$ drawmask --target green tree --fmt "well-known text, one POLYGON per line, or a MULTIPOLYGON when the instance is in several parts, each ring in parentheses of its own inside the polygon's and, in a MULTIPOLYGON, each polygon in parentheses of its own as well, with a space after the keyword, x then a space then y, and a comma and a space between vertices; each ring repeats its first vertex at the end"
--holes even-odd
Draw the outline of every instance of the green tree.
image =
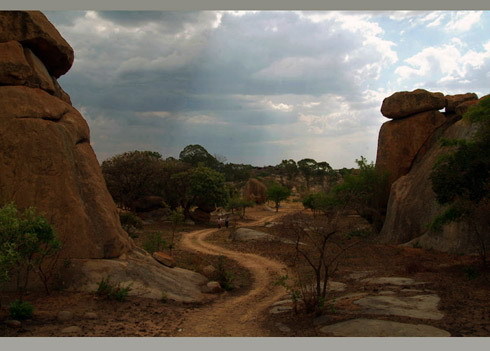
POLYGON ((203 146, 196 144, 192 145, 188 145, 180 152, 179 157, 180 160, 189 164, 195 167, 201 164, 209 168, 216 170, 219 168, 222 163, 209 153, 203 146))
POLYGON ((372 161, 370 164, 362 155, 360 160, 355 160, 359 168, 357 171, 346 175, 342 183, 335 186, 332 190, 339 201, 347 206, 351 206, 355 210, 372 225, 374 230, 378 233, 381 229, 384 221, 389 194, 388 174, 376 168, 372 161))
POLYGON ((291 159, 287 159, 289 160, 283 160, 280 164, 276 166, 281 177, 285 177, 288 181, 290 184, 295 178, 299 172, 297 163, 293 160, 291 159))
POLYGON ((303 176, 305 180, 307 189, 309 189, 311 184, 311 181, 317 171, 317 163, 315 160, 307 158, 308 159, 303 159, 299 161, 298 162, 297 164, 299 171, 303 176))
POLYGON ((318 193, 313 193, 308 195, 304 198, 302 202, 304 207, 312 210, 314 214, 321 212, 327 215, 337 210, 341 207, 343 207, 342 201, 333 193, 331 192, 328 193, 320 192, 318 193))
POLYGON ((487 97, 474 106, 464 115, 464 119, 477 125, 478 129, 474 137, 469 140, 443 140, 443 145, 452 147, 452 151, 442 156, 435 164, 430 177, 437 201, 441 204, 446 206, 445 210, 435 218, 431 226, 433 230, 441 230, 443 225, 455 221, 466 221, 475 235, 479 245, 481 261, 484 268, 487 264, 487 243, 489 239, 488 228, 480 228, 479 223, 488 223, 488 218, 490 183, 490 97, 487 97))
POLYGON ((50 276, 43 265, 48 257, 52 257, 61 249, 61 243, 56 237, 54 230, 48 221, 42 216, 37 214, 33 208, 29 208, 23 211, 19 211, 13 203, 0 207, 0 281, 6 281, 11 279, 12 274, 16 276, 16 280, 17 288, 21 298, 25 292, 29 281, 30 274, 33 270, 38 274, 45 286, 46 292, 49 293, 49 289, 48 285, 50 276))
POLYGON ((199 165, 198 167, 189 169, 188 171, 175 174, 172 178, 177 186, 176 191, 179 191, 180 204, 184 210, 185 217, 189 217, 190 210, 192 206, 197 206, 204 209, 213 209, 217 206, 225 205, 228 199, 228 192, 225 184, 225 180, 223 174, 209 168, 199 165))
POLYGON ((277 213, 278 211, 280 202, 281 202, 287 199, 291 194, 291 190, 288 188, 276 183, 273 183, 267 190, 267 196, 269 200, 274 201, 276 210, 277 213))
POLYGON ((107 160, 103 161, 101 167, 108 189, 117 205, 122 208, 133 210, 133 203, 141 197, 149 195, 161 195, 162 181, 162 170, 164 162, 158 152, 148 151, 131 151, 111 157, 107 160))
POLYGON ((255 204, 255 202, 247 200, 241 197, 236 196, 229 199, 226 208, 232 212, 233 214, 236 209, 239 213, 241 219, 242 218, 243 219, 245 215, 245 211, 247 207, 253 207, 255 204))

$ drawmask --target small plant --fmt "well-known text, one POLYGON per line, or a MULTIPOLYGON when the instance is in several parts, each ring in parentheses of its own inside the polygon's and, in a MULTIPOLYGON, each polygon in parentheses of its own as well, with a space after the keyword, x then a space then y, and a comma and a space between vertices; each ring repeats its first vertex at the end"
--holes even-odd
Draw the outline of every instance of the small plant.
POLYGON ((126 231, 131 238, 136 238, 140 235, 138 235, 138 230, 143 228, 143 223, 141 219, 136 215, 130 212, 124 212, 119 214, 119 216, 122 228, 126 231))
POLYGON ((150 253, 155 253, 153 252, 161 251, 166 248, 167 248, 167 243, 162 237, 162 233, 160 232, 153 232, 148 234, 148 236, 144 242, 143 245, 144 250, 150 253))
POLYGON ((227 291, 233 290, 235 287, 233 283, 234 279, 235 279, 234 275, 230 272, 226 270, 224 262, 225 257, 223 256, 219 256, 216 273, 217 280, 220 284, 223 289, 227 291))
POLYGON ((111 282, 109 278, 105 278, 98 283, 98 287, 96 291, 96 294, 107 299, 112 300, 120 301, 121 302, 126 300, 128 295, 131 290, 131 284, 125 287, 121 287, 120 283, 116 284, 111 282))
POLYGON ((11 318, 17 320, 23 320, 31 318, 33 314, 34 309, 33 305, 26 301, 16 300, 9 305, 9 313, 11 318))

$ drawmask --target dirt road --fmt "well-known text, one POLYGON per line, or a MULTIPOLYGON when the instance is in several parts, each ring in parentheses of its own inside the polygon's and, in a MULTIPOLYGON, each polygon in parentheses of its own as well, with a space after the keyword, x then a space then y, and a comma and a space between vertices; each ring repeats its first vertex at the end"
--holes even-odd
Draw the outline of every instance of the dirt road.
MULTIPOLYGON (((234 297, 222 297, 209 305, 189 313, 181 326, 182 332, 178 336, 217 336, 221 337, 232 336, 249 337, 270 336, 269 331, 261 329, 261 322, 264 317, 264 310, 287 293, 283 287, 274 286, 274 281, 278 276, 286 274, 287 269, 284 264, 258 255, 234 251, 213 245, 204 240, 217 229, 204 229, 187 234, 182 238, 181 248, 213 255, 222 255, 234 260, 251 272, 253 281, 251 290, 245 295, 234 297)), ((248 226, 255 226, 278 217, 274 215, 263 218, 252 223, 247 223, 248 226)))

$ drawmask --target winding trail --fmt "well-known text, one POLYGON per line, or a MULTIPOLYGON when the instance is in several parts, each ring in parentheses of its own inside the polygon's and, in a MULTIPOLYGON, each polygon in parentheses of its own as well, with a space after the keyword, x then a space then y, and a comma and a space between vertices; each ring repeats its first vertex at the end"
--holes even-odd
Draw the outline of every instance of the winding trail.
MULTIPOLYGON (((188 250, 214 255, 222 255, 234 260, 251 272, 253 281, 251 289, 246 295, 235 297, 221 297, 209 305, 195 310, 189 313, 181 325, 182 331, 178 336, 191 336, 195 337, 206 336, 223 337, 232 336, 249 337, 270 336, 270 332, 261 328, 261 323, 264 318, 264 310, 287 293, 284 288, 279 286, 274 286, 273 282, 278 276, 286 274, 287 270, 286 266, 279 262, 254 254, 238 252, 213 245, 204 240, 217 229, 205 229, 192 232, 182 236, 181 247, 188 250)), ((247 223, 247 226, 257 226, 285 214, 281 213, 266 217, 251 223, 247 223)))

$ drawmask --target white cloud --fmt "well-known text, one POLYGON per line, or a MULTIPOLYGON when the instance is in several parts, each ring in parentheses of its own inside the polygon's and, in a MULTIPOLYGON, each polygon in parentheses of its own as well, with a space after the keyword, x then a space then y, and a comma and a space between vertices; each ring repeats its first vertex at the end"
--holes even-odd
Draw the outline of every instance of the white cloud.
POLYGON ((461 32, 470 30, 475 24, 479 22, 483 11, 461 11, 452 15, 451 20, 446 24, 445 29, 452 31, 457 31, 461 32))

